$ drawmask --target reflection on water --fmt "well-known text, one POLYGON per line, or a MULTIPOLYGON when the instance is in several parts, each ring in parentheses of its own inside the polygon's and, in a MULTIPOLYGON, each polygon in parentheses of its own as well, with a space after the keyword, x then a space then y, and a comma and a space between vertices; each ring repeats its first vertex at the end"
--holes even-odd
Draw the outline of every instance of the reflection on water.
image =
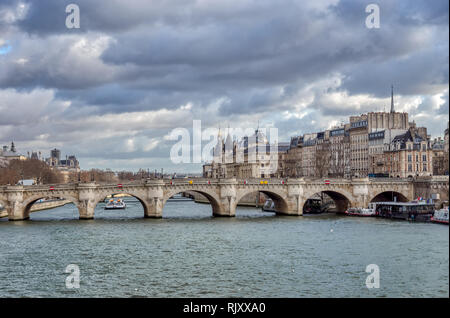
POLYGON ((345 217, 327 214, 298 217, 281 217, 252 208, 238 208, 236 218, 212 218, 211 206, 192 202, 167 202, 161 219, 144 219, 142 207, 138 201, 127 198, 127 210, 104 210, 102 203, 97 206, 94 220, 78 221, 78 210, 72 205, 31 214, 31 221, 15 222, 0 219, 0 297, 100 297, 104 296, 121 297, 143 296, 152 297, 449 297, 449 248, 449 226, 372 218, 345 217), (81 272, 81 288, 76 290, 65 289, 65 280, 68 275, 64 271, 68 264, 78 264, 81 272), (380 269, 380 288, 368 290, 365 285, 368 264, 377 264, 380 269))

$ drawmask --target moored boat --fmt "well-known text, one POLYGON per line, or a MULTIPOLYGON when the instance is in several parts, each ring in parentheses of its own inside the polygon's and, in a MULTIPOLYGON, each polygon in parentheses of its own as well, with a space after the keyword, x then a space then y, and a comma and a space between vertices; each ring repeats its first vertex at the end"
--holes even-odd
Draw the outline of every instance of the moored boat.
POLYGON ((423 221, 425 222, 430 221, 434 213, 434 204, 430 202, 424 201, 412 201, 410 202, 377 202, 376 212, 378 216, 386 218, 398 219, 402 219, 412 221, 423 221))
POLYGON ((346 212, 345 210, 345 214, 350 216, 354 216, 369 217, 376 216, 376 213, 374 209, 366 208, 349 208, 346 212))
POLYGON ((449 207, 445 208, 435 211, 433 216, 431 217, 431 221, 435 223, 449 224, 449 207))

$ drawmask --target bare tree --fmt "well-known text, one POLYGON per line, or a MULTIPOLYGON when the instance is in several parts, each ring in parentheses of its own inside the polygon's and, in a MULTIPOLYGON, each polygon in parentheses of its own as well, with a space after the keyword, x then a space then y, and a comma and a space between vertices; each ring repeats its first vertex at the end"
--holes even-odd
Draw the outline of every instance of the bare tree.
POLYGON ((39 160, 33 159, 29 159, 27 160, 14 160, 10 161, 7 167, 0 169, 0 184, 16 184, 22 179, 34 179, 38 184, 61 183, 63 180, 62 174, 57 171, 51 169, 48 165, 43 162, 39 160))
POLYGON ((320 178, 328 177, 330 169, 331 154, 330 143, 328 142, 324 142, 316 145, 315 158, 315 177, 320 178))
POLYGON ((337 143, 339 144, 334 145, 330 155, 330 175, 334 177, 338 177, 343 178, 345 174, 346 162, 346 157, 347 155, 345 149, 345 145, 342 143, 337 143))

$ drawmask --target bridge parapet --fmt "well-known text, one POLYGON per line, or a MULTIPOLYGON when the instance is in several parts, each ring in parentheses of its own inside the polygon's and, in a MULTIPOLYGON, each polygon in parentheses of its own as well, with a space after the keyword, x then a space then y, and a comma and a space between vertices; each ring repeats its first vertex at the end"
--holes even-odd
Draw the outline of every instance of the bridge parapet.
POLYGON ((144 182, 146 186, 165 186, 163 185, 167 184, 167 180, 161 179, 149 179, 144 182))

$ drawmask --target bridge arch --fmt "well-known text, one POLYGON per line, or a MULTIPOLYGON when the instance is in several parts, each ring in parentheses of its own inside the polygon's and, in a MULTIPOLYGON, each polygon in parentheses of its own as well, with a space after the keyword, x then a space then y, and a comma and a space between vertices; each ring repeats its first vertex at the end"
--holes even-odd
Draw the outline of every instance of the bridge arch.
POLYGON ((162 200, 162 210, 163 210, 166 203, 169 199, 178 194, 189 191, 190 192, 194 192, 202 195, 207 198, 212 207, 212 211, 213 215, 221 215, 222 213, 222 207, 220 203, 220 199, 215 191, 210 191, 202 189, 203 190, 197 189, 174 189, 166 192, 162 200))
POLYGON ((98 194, 97 194, 95 198, 94 209, 95 211, 95 208, 99 203, 104 202, 107 197, 110 196, 114 196, 118 194, 121 194, 133 197, 138 200, 141 204, 143 208, 144 212, 144 216, 148 214, 149 208, 148 204, 145 198, 146 197, 144 193, 134 191, 122 190, 124 191, 111 190, 109 191, 102 191, 98 194))
POLYGON ((342 213, 352 206, 353 196, 348 192, 342 189, 316 189, 318 190, 311 191, 304 195, 304 199, 303 205, 300 209, 305 209, 305 206, 308 200, 308 199, 312 199, 315 195, 323 193, 330 197, 334 202, 338 213, 342 213))
POLYGON ((408 202, 408 196, 400 192, 393 190, 386 190, 388 191, 384 191, 380 192, 371 198, 370 202, 377 202, 390 201, 394 201, 394 197, 399 202, 408 202))
POLYGON ((242 198, 250 194, 257 193, 262 193, 271 199, 274 203, 275 211, 284 213, 288 212, 289 207, 288 203, 286 199, 286 192, 282 190, 275 189, 257 188, 253 188, 249 189, 237 191, 236 198, 234 205, 234 211, 242 198))
POLYGON ((28 219, 30 215, 31 208, 38 200, 46 198, 53 199, 57 199, 59 198, 67 200, 74 204, 80 212, 79 202, 78 198, 70 194, 48 193, 45 194, 41 193, 42 194, 37 194, 30 197, 23 201, 22 206, 23 211, 23 215, 25 219, 28 219))

